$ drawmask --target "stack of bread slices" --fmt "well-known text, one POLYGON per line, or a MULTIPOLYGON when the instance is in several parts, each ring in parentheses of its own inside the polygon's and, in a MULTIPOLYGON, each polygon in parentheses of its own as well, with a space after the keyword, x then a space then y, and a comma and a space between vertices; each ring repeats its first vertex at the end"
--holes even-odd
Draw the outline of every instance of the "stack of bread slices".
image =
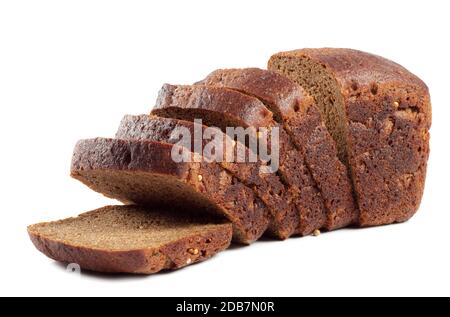
POLYGON ((150 114, 124 116, 114 139, 98 138, 79 141, 75 147, 70 174, 93 190, 125 204, 104 207, 73 218, 29 226, 28 231, 35 246, 46 255, 58 261, 78 264, 85 269, 103 272, 153 273, 166 269, 174 269, 204 260, 227 248, 231 242, 250 244, 264 235, 282 240, 294 235, 309 235, 350 226, 357 227, 380 225, 406 221, 417 211, 423 193, 429 149, 429 130, 431 123, 431 107, 428 89, 421 80, 401 66, 381 57, 355 50, 326 48, 322 49, 305 49, 275 54, 269 59, 268 70, 254 68, 217 70, 193 85, 164 85, 150 114), (235 139, 226 132, 229 127, 247 129, 277 131, 277 167, 270 172, 260 172, 271 163, 258 157, 248 140, 235 139), (213 135, 218 144, 231 144, 231 160, 217 160, 212 153, 204 150, 211 143, 207 138, 195 139, 199 130, 213 135), (181 150, 190 160, 174 160, 173 153, 179 151, 181 131, 190 131, 194 138, 181 150), (244 160, 252 156, 257 160, 244 160))

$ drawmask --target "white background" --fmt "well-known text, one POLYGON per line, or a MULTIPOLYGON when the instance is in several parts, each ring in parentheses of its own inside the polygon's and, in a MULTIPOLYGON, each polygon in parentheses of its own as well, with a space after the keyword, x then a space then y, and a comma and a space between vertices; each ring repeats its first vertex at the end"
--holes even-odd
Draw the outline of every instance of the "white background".
POLYGON ((448 1, 260 1, 80 1, 15 1, 0 1, 0 130, 2 143, 0 147, 1 180, 0 261, 0 295, 87 295, 208 296, 419 295, 450 295, 449 174, 449 87, 450 53, 448 35, 450 29, 448 1), (176 272, 145 277, 123 276, 117 278, 85 273, 79 278, 65 272, 64 268, 39 253, 27 238, 26 226, 36 222, 67 217, 114 202, 93 192, 69 177, 69 166, 73 147, 77 139, 113 135, 122 115, 148 113, 162 83, 188 84, 200 79, 216 68, 256 66, 264 68, 271 53, 297 48, 326 46, 355 48, 382 55, 400 63, 422 78, 430 88, 433 106, 432 148, 425 194, 419 213, 405 224, 361 230, 343 230, 314 237, 296 238, 283 242, 260 242, 248 247, 236 248, 220 254, 211 260, 176 272))

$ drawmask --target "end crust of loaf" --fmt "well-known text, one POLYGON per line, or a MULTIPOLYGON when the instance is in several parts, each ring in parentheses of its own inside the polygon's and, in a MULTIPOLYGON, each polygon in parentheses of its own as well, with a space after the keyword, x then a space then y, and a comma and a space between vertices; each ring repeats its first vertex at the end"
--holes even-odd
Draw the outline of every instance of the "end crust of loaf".
POLYGON ((165 270, 176 269, 205 260, 228 247, 231 241, 232 229, 230 224, 215 223, 209 220, 181 215, 175 215, 159 209, 153 210, 149 208, 133 206, 108 206, 90 212, 84 213, 75 218, 70 218, 59 221, 35 224, 28 227, 28 232, 31 240, 38 250, 54 260, 66 263, 76 263, 83 269, 100 272, 113 273, 127 273, 150 274, 165 270))
POLYGON ((355 50, 345 49, 323 48, 325 49, 305 49, 279 53, 272 56, 268 64, 269 69, 282 73, 303 86, 315 99, 325 119, 327 127, 336 141, 340 159, 349 167, 355 193, 360 212, 359 222, 361 226, 379 225, 405 221, 414 215, 419 206, 424 188, 427 162, 429 154, 429 130, 431 123, 431 105, 428 89, 422 81, 403 67, 382 57, 355 50))

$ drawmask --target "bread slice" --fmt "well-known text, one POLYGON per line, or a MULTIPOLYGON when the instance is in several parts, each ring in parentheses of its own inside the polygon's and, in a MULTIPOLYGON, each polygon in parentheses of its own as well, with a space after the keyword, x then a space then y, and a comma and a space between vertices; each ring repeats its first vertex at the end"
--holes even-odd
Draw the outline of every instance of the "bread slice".
MULTIPOLYGON (((260 173, 262 164, 264 165, 261 161, 255 162, 249 162, 249 149, 243 145, 241 146, 246 151, 241 155, 235 142, 228 136, 219 129, 199 124, 196 125, 201 129, 202 135, 207 135, 207 129, 214 129, 215 137, 213 140, 205 138, 199 139, 202 144, 201 149, 196 149, 194 142, 195 130, 195 126, 193 122, 169 118, 145 115, 126 115, 122 120, 116 134, 116 139, 125 139, 148 140, 176 144, 181 140, 182 130, 187 129, 192 137, 190 147, 190 149, 203 156, 204 159, 214 161, 215 156, 207 151, 203 151, 212 140, 217 148, 224 147, 228 144, 233 144, 233 161, 223 160, 217 163, 229 172, 241 182, 254 190, 255 194, 265 203, 271 215, 271 231, 266 233, 277 238, 282 239, 287 238, 287 233, 283 229, 285 226, 276 225, 283 222, 279 210, 292 210, 288 213, 296 213, 296 209, 294 205, 288 203, 290 193, 288 188, 284 185, 276 174, 272 173, 260 173)), ((221 152, 225 153, 227 149, 223 148, 221 152)))
POLYGON ((108 206, 82 214, 77 217, 52 222, 40 223, 29 226, 28 231, 30 237, 37 249, 49 257, 55 260, 68 263, 75 263, 84 269, 101 272, 150 274, 169 269, 177 269, 209 258, 230 245, 232 234, 231 224, 223 223, 206 218, 195 217, 184 213, 169 212, 156 208, 148 208, 131 206, 108 206))
POLYGON ((336 141, 340 159, 349 166, 360 212, 359 223, 363 226, 378 225, 404 221, 410 218, 417 210, 422 196, 429 152, 429 130, 431 123, 431 112, 430 97, 426 85, 417 77, 398 64, 378 56, 355 50, 345 49, 323 48, 325 49, 305 49, 279 53, 272 56, 268 63, 268 69, 284 74, 304 87, 315 99, 325 119, 328 130, 336 141))
POLYGON ((330 230, 348 226, 357 220, 358 214, 353 195, 351 183, 346 166, 339 161, 335 144, 324 125, 319 111, 312 97, 308 94, 297 84, 287 77, 276 72, 254 68, 245 68, 243 69, 221 69, 214 71, 198 84, 208 85, 231 88, 258 98, 273 112, 275 120, 283 126, 300 152, 305 157, 305 161, 321 193, 328 211, 326 229, 330 230))
POLYGON ((227 127, 243 127, 266 128, 271 129, 275 127, 279 129, 279 155, 280 163, 279 174, 281 178, 294 194, 288 202, 297 205, 297 212, 292 214, 282 211, 284 224, 289 227, 283 230, 287 232, 287 237, 298 233, 304 235, 310 234, 316 229, 322 228, 326 222, 326 212, 322 198, 304 162, 301 154, 295 147, 283 127, 273 120, 273 114, 263 103, 256 98, 228 88, 196 85, 192 86, 175 86, 166 84, 160 91, 156 104, 151 113, 160 116, 187 120, 191 121, 200 117, 206 125, 220 127, 224 132, 227 127))
POLYGON ((98 192, 127 204, 135 204, 149 206, 159 205, 182 210, 199 210, 226 217, 233 225, 233 237, 236 242, 245 243, 251 243, 260 237, 267 228, 269 220, 269 214, 263 202, 255 196, 254 192, 217 164, 204 162, 197 153, 186 152, 190 162, 177 162, 173 161, 172 150, 175 154, 180 150, 171 144, 147 141, 107 139, 98 138, 79 141, 74 150, 71 169, 71 176, 98 192))

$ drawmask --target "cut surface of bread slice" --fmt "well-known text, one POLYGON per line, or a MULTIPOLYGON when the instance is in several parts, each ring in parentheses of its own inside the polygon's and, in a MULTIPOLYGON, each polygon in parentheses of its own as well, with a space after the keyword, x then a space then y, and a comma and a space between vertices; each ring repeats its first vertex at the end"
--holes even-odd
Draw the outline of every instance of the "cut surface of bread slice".
POLYGON ((165 206, 182 210, 195 210, 220 215, 227 218, 233 225, 233 237, 236 242, 249 244, 259 238, 267 228, 270 216, 264 203, 254 194, 253 190, 243 184, 216 163, 209 163, 202 161, 198 154, 187 152, 190 162, 176 162, 173 158, 173 152, 178 153, 179 149, 174 149, 174 145, 165 143, 148 141, 108 139, 97 138, 79 141, 74 150, 71 169, 71 176, 98 192, 127 204, 150 205, 165 206))
POLYGON ((431 107, 428 89, 421 80, 401 66, 384 58, 360 51, 348 49, 322 48, 324 49, 305 49, 279 53, 272 56, 268 64, 269 69, 284 74, 301 85, 314 97, 325 120, 328 129, 336 141, 340 159, 349 166, 360 212, 359 223, 363 226, 378 225, 404 221, 410 218, 418 209, 423 192, 429 148, 429 130, 431 123, 431 107))
POLYGON ((207 126, 216 126, 224 130, 228 127, 256 128, 279 129, 279 159, 280 163, 279 172, 280 177, 291 190, 294 196, 288 202, 297 206, 297 212, 292 215, 280 210, 281 217, 284 221, 280 226, 287 225, 286 231, 288 236, 298 233, 304 235, 310 234, 316 229, 324 227, 326 223, 326 212, 322 198, 307 167, 303 161, 303 157, 292 142, 283 127, 273 120, 273 114, 261 101, 256 98, 232 89, 218 87, 198 85, 190 86, 175 86, 166 84, 160 91, 157 102, 151 113, 159 116, 190 120, 201 118, 207 126))
MULTIPOLYGON (((219 162, 220 165, 247 186, 253 189, 256 194, 267 206, 271 214, 272 221, 279 222, 279 210, 287 210, 291 209, 290 213, 296 213, 296 207, 292 204, 288 204, 289 191, 280 180, 278 176, 274 173, 260 173, 262 162, 249 162, 249 149, 242 144, 242 148, 246 151, 243 155, 239 154, 236 143, 228 136, 219 129, 183 120, 146 115, 126 115, 122 120, 116 134, 116 139, 125 139, 148 140, 176 144, 181 141, 181 136, 185 133, 182 129, 186 129, 192 137, 190 141, 190 148, 197 153, 203 155, 203 159, 209 159, 214 160, 214 154, 218 152, 216 150, 213 155, 207 154, 210 152, 203 150, 214 140, 214 145, 218 148, 227 144, 233 144, 233 156, 234 162, 230 162, 225 159, 219 162), (206 129, 214 129, 215 136, 213 140, 199 136, 203 146, 196 150, 194 138, 197 133, 195 127, 199 128, 203 135, 207 135, 206 129)), ((282 239, 286 238, 286 233, 278 227, 274 227, 270 234, 278 238, 282 239)), ((222 149, 222 153, 226 153, 226 149, 222 149)))
POLYGON ((337 157, 336 147, 323 122, 319 111, 312 97, 307 93, 296 83, 284 75, 272 71, 255 68, 246 68, 242 69, 221 69, 214 71, 198 84, 231 88, 258 98, 273 112, 275 120, 282 124, 299 151, 304 155, 306 163, 321 193, 328 211, 326 229, 331 230, 347 226, 357 221, 358 213, 354 199, 351 181, 346 167, 337 157))
POLYGON ((76 263, 83 269, 100 272, 152 274, 162 270, 177 269, 190 264, 206 260, 218 252, 225 249, 230 245, 232 234, 231 224, 223 223, 207 218, 194 217, 180 212, 169 212, 160 208, 148 208, 129 205, 130 206, 108 206, 82 214, 77 217, 51 222, 40 223, 29 226, 28 231, 30 238, 38 250, 54 260, 67 263, 76 263))

